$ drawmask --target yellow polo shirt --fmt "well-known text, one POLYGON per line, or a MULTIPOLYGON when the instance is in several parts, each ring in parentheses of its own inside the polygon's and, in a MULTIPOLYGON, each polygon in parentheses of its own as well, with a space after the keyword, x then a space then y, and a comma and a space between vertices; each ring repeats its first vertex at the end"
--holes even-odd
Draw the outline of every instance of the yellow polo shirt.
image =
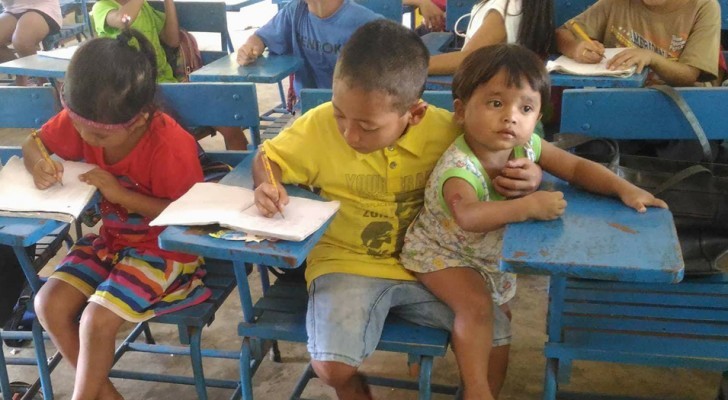
POLYGON ((339 132, 333 114, 332 103, 326 103, 308 112, 273 139, 265 142, 263 146, 268 157, 280 166, 284 183, 303 184, 320 188, 322 198, 341 201, 341 207, 324 236, 309 254, 306 278, 309 283, 319 276, 330 273, 342 273, 402 280, 415 280, 414 276, 401 266, 399 258, 407 228, 422 208, 424 191, 428 178, 439 158, 458 135, 459 130, 448 111, 430 106, 420 123, 411 127, 394 145, 366 155, 358 153, 348 146, 339 132))

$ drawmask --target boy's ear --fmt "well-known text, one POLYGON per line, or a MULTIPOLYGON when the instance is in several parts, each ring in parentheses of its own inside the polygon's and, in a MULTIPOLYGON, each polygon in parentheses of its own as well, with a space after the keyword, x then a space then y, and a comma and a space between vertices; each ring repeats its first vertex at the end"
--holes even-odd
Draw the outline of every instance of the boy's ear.
POLYGON ((409 110, 410 114, 409 125, 412 126, 418 124, 424 117, 426 113, 428 107, 428 103, 424 101, 417 101, 419 102, 411 106, 409 110))
POLYGON ((460 99, 455 99, 453 104, 454 108, 454 110, 453 119, 456 124, 460 125, 462 124, 464 120, 465 106, 464 102, 460 99))

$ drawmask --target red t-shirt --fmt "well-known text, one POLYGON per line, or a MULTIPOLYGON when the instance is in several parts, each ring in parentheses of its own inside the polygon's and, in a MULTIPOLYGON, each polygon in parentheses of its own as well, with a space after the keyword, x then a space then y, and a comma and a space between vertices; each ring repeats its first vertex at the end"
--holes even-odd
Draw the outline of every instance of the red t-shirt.
MULTIPOLYGON (((83 161, 94 164, 116 176, 124 187, 155 198, 174 200, 180 197, 196 183, 204 179, 199 161, 195 139, 166 114, 158 112, 151 118, 148 130, 128 155, 120 161, 114 164, 105 163, 103 148, 92 146, 83 141, 66 111, 64 109, 42 127, 41 136, 42 140, 49 150, 66 160, 83 161)), ((103 224, 99 232, 105 239, 110 251, 116 252, 126 247, 131 247, 143 252, 151 252, 165 258, 185 262, 193 261, 195 256, 161 250, 158 245, 157 239, 164 227, 149 227, 150 219, 139 214, 129 212, 126 208, 102 198, 101 211, 103 224)))

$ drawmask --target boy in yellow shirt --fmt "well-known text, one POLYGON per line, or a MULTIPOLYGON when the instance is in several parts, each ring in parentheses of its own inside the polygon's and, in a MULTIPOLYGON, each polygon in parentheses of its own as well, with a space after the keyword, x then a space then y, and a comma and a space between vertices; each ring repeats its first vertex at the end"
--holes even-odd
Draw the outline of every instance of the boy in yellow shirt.
MULTIPOLYGON (((334 73, 332 101, 309 111, 275 138, 262 144, 276 178, 280 182, 309 185, 320 188, 322 198, 341 201, 341 208, 323 237, 309 255, 306 276, 309 287, 307 322, 308 346, 314 370, 321 380, 335 389, 339 399, 371 399, 367 386, 357 373, 358 366, 376 348, 386 316, 390 310, 415 323, 447 329, 452 327, 452 312, 423 287, 400 263, 399 258, 406 230, 423 205, 423 193, 427 180, 437 161, 459 132, 450 112, 430 106, 420 100, 427 75, 428 55, 426 48, 415 33, 391 21, 377 20, 359 28, 343 48, 334 73)), ((498 189, 507 196, 521 195, 534 190, 540 181, 541 171, 532 163, 520 159, 505 168, 501 177, 496 178, 498 189)), ((288 198, 283 185, 270 183, 259 154, 253 165, 257 208, 271 218, 286 206, 288 198)), ((499 336, 510 336, 507 318, 503 312, 495 325, 502 328, 499 336)))

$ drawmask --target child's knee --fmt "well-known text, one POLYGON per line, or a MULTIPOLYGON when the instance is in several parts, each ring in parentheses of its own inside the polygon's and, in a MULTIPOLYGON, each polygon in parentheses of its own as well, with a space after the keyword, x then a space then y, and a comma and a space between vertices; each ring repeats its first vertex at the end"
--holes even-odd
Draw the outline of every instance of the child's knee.
POLYGON ((33 40, 35 39, 17 35, 13 35, 12 39, 12 43, 13 47, 19 54, 24 54, 36 52, 39 44, 40 43, 33 40))
POLYGON ((95 303, 90 302, 82 314, 80 322, 82 331, 93 332, 94 335, 108 335, 115 336, 120 326, 124 321, 123 319, 108 309, 95 303))
POLYGON ((340 362, 330 361, 322 361, 312 360, 311 364, 318 378, 328 386, 339 387, 350 380, 357 372, 357 368, 348 365, 340 362))

